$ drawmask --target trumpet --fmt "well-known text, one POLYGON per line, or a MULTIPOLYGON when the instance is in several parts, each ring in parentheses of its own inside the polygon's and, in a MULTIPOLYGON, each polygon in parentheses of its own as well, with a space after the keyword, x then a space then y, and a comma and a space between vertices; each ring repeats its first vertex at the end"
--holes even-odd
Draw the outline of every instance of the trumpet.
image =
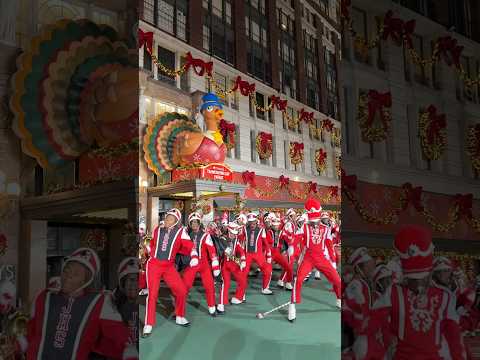
POLYGON ((235 263, 239 266, 241 266, 241 259, 238 257, 236 257, 232 255, 226 255, 226 259, 229 261, 233 261, 235 263))

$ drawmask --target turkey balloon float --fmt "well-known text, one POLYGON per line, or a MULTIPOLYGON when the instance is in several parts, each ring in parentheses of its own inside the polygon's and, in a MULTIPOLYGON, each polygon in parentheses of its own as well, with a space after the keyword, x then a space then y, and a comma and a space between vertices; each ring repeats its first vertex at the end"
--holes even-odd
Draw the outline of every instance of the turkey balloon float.
POLYGON ((226 147, 219 129, 219 124, 223 116, 222 104, 215 94, 207 93, 202 98, 202 104, 199 110, 205 124, 206 130, 202 131, 201 127, 187 116, 176 113, 161 113, 149 126, 144 138, 144 146, 145 158, 150 169, 159 175, 183 166, 199 166, 214 163, 223 163, 226 156, 226 147))
POLYGON ((37 160, 43 168, 60 167, 96 148, 106 148, 129 142, 138 137, 138 94, 138 71, 136 61, 138 54, 136 49, 129 48, 113 28, 105 25, 98 25, 87 20, 62 20, 54 24, 43 27, 39 35, 32 39, 30 48, 17 57, 17 69, 11 80, 12 94, 10 101, 10 108, 14 116, 13 127, 21 142, 23 151, 37 160))

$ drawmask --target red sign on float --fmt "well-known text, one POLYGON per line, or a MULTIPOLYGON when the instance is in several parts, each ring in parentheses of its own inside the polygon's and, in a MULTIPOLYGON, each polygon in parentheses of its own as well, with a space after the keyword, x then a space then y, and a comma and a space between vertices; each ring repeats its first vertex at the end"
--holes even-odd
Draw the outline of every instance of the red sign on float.
POLYGON ((233 182, 233 174, 232 170, 223 164, 219 164, 213 163, 201 168, 199 172, 202 179, 206 179, 216 181, 220 181, 233 182))

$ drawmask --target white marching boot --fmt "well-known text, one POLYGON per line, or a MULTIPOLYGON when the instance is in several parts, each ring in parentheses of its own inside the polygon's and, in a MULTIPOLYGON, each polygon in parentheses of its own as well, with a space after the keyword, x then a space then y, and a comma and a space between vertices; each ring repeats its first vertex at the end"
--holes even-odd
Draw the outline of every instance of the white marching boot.
POLYGON ((321 278, 320 270, 319 272, 318 269, 315 273, 315 279, 320 280, 321 278))
POLYGON ((223 304, 218 304, 217 307, 217 312, 219 315, 223 315, 225 311, 225 308, 223 304))
POLYGON ((268 288, 264 289, 261 290, 262 294, 267 295, 271 295, 274 293, 268 288))
POLYGON ((151 325, 145 325, 143 329, 142 337, 145 338, 151 335, 153 328, 151 325))
POLYGON ((242 300, 240 300, 235 297, 234 296, 231 300, 231 303, 235 305, 238 305, 242 303, 242 300))
POLYGON ((148 295, 148 289, 141 289, 139 293, 139 296, 143 296, 148 295))
POLYGON ((337 299, 336 302, 336 307, 339 309, 341 309, 341 299, 337 299))
POLYGON ((208 311, 211 316, 214 317, 216 316, 216 307, 214 306, 210 307, 208 307, 208 311))
POLYGON ((277 282, 277 286, 283 288, 285 284, 284 283, 280 278, 277 282))
POLYGON ((292 322, 296 319, 296 308, 294 303, 290 303, 288 309, 288 319, 291 323, 292 322))
POLYGON ((176 319, 176 324, 184 327, 188 327, 190 324, 190 323, 186 318, 177 316, 176 319))
POLYGON ((289 290, 293 290, 293 287, 291 283, 290 282, 286 282, 288 283, 285 283, 285 289, 289 290))

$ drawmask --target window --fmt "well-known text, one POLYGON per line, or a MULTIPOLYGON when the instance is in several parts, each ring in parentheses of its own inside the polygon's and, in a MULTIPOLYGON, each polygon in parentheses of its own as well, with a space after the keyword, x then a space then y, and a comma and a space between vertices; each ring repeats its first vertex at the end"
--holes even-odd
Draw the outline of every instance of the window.
POLYGON ((187 18, 188 0, 157 0, 156 25, 161 29, 185 41, 187 40, 186 31, 187 18))
POLYGON ((306 75, 307 95, 307 105, 315 109, 319 110, 320 101, 320 91, 318 75, 318 63, 317 40, 314 36, 309 34, 305 29, 303 34, 304 38, 304 51, 306 75))
POLYGON ((149 23, 154 24, 154 14, 155 0, 144 0, 143 4, 143 20, 149 23))
POLYGON ((455 27, 455 31, 459 33, 468 37, 471 36, 471 29, 470 8, 469 1, 463 0, 449 0, 448 2, 449 14, 449 22, 448 27, 453 26, 455 27))
MULTIPOLYGON (((263 94, 257 92, 256 95, 256 101, 257 105, 261 107, 265 107, 265 98, 263 94)), ((258 109, 256 109, 256 117, 260 119, 265 120, 265 112, 261 111, 258 109)))
POLYGON ((278 9, 278 13, 280 36, 278 45, 280 62, 280 80, 281 92, 293 98, 296 98, 296 81, 297 73, 296 75, 295 50, 295 41, 293 21, 289 16, 282 11, 282 9, 278 9))
POLYGON ((217 93, 217 95, 223 105, 227 104, 226 94, 227 88, 227 77, 218 73, 214 73, 214 80, 217 87, 221 89, 221 91, 217 93))
MULTIPOLYGON (((158 54, 157 56, 160 63, 164 64, 167 68, 171 69, 175 69, 175 53, 168 50, 162 47, 158 46, 158 54)), ((170 84, 174 86, 176 86, 176 81, 175 77, 171 77, 159 71, 158 74, 158 80, 163 81, 170 84)))
POLYGON ((265 5, 264 1, 256 1, 249 0, 246 2, 245 15, 245 25, 247 41, 247 72, 256 78, 268 84, 271 84, 271 72, 269 59, 270 57, 268 43, 268 21, 265 15, 265 5))
POLYGON ((329 0, 320 0, 320 7, 321 11, 328 15, 329 13, 329 0))
POLYGON ((204 23, 203 32, 203 46, 205 51, 232 65, 234 64, 234 32, 232 22, 232 7, 231 0, 204 0, 203 23, 204 23))
POLYGON ((254 130, 251 130, 250 133, 251 151, 251 162, 256 163, 257 154, 256 149, 256 135, 254 130))
MULTIPOLYGON (((367 19, 366 12, 357 8, 353 7, 351 13, 353 23, 352 24, 354 32, 356 33, 359 39, 363 39, 368 42, 367 19)), ((354 53, 355 59, 360 62, 369 63, 369 53, 367 49, 366 50, 361 41, 356 41, 353 38, 354 53)))
POLYGON ((325 51, 326 82, 327 80, 327 115, 335 119, 337 118, 338 109, 337 108, 338 101, 337 96, 337 82, 336 61, 335 54, 327 49, 325 51))
POLYGON ((144 46, 143 63, 143 68, 149 71, 152 71, 152 61, 151 56, 146 49, 146 46, 144 46))
MULTIPOLYGON (((239 108, 239 93, 240 92, 236 91, 231 94, 230 95, 230 105, 232 109, 238 110, 239 108)), ((236 80, 232 79, 230 81, 230 90, 235 85, 235 81, 236 80)))

